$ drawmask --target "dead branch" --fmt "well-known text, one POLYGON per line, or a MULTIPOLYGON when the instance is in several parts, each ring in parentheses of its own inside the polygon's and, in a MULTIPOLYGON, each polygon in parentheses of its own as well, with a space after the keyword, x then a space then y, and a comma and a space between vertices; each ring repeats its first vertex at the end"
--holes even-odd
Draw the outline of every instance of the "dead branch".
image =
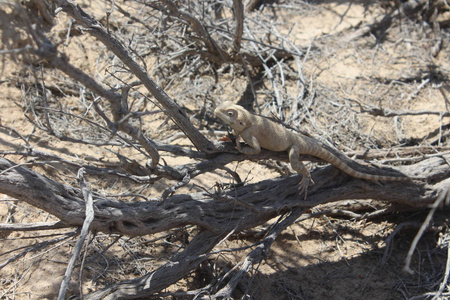
MULTIPOLYGON (((124 64, 128 66, 133 73, 154 96, 172 119, 201 152, 210 153, 216 151, 214 145, 202 135, 198 131, 192 124, 179 106, 150 78, 145 70, 135 62, 125 47, 115 38, 97 21, 86 13, 77 5, 71 2, 64 0, 55 0, 55 3, 58 7, 58 11, 63 11, 69 15, 85 27, 89 29, 89 33, 97 38, 108 47, 108 49, 120 58, 124 64)), ((42 52, 46 55, 46 50, 42 52)), ((152 166, 156 166, 154 161, 152 166)), ((117 99, 116 96, 111 99, 117 99)), ((117 100, 113 104, 115 104, 117 100)))
POLYGON ((242 0, 233 0, 233 5, 236 22, 234 39, 233 44, 233 51, 236 53, 240 53, 242 37, 244 28, 244 9, 243 5, 242 0))
POLYGON ((0 269, 4 268, 7 265, 23 257, 28 253, 33 252, 38 252, 43 249, 44 249, 50 245, 56 244, 64 241, 76 235, 78 231, 74 231, 67 233, 60 237, 50 240, 37 243, 35 245, 27 247, 25 250, 14 256, 10 258, 1 264, 0 265, 0 269))
POLYGON ((364 25, 359 29, 351 33, 346 36, 345 41, 349 42, 355 40, 364 36, 372 32, 377 36, 381 35, 377 31, 382 32, 388 30, 394 20, 399 17, 399 13, 396 13, 396 9, 392 9, 389 13, 379 16, 373 23, 364 25))
POLYGON ((216 61, 220 62, 221 61, 226 61, 230 60, 228 53, 226 53, 210 35, 206 29, 200 21, 196 18, 190 14, 186 12, 179 9, 175 3, 169 0, 162 0, 163 3, 166 4, 169 9, 171 14, 178 17, 184 19, 190 23, 193 29, 204 42, 208 51, 206 51, 210 54, 217 55, 216 61))
POLYGON ((0 224, 0 231, 6 232, 21 231, 30 231, 47 230, 51 230, 64 228, 69 227, 60 221, 56 221, 58 222, 43 222, 33 223, 11 224, 8 223, 4 224, 0 224))
POLYGON ((450 240, 447 232, 447 235, 445 235, 444 240, 443 246, 447 248, 447 256, 446 267, 443 280, 442 281, 438 290, 432 300, 438 300, 443 293, 449 281, 450 275, 450 240))
POLYGON ((358 151, 347 151, 345 154, 350 157, 357 159, 372 160, 379 160, 383 163, 395 161, 404 161, 406 160, 411 161, 415 161, 432 156, 439 155, 444 152, 444 153, 450 151, 450 147, 418 146, 412 147, 398 147, 390 149, 370 149, 358 151))
MULTIPOLYGON (((346 41, 354 40, 372 32, 376 36, 381 36, 380 32, 386 32, 395 20, 399 18, 403 15, 405 15, 409 18, 413 18, 419 21, 426 21, 432 26, 444 28, 450 23, 448 17, 438 21, 436 21, 438 13, 442 13, 449 10, 449 7, 445 0, 444 1, 438 0, 429 1, 425 0, 421 0, 417 1, 394 1, 395 5, 390 11, 390 12, 378 17, 373 23, 362 26, 360 29, 347 35, 346 41)), ((441 37, 435 47, 437 48, 441 47, 440 42, 441 37)), ((439 50, 431 50, 436 53, 439 50)))
POLYGON ((266 257, 270 247, 280 233, 295 222, 306 210, 305 208, 297 208, 289 213, 289 214, 283 221, 276 224, 270 231, 257 247, 253 250, 247 256, 244 261, 239 264, 240 266, 239 270, 229 281, 226 285, 215 294, 213 295, 213 299, 226 299, 231 298, 231 294, 246 273, 249 272, 253 265, 255 265, 259 263, 266 257))
POLYGON ((361 110, 362 113, 368 113, 374 116, 392 117, 399 116, 409 116, 430 115, 437 115, 442 117, 446 117, 450 116, 450 112, 433 111, 429 110, 419 110, 415 111, 407 110, 392 110, 387 108, 365 107, 367 108, 361 110))
POLYGON ((220 240, 222 235, 227 233, 218 234, 205 230, 198 233, 190 242, 186 249, 160 268, 140 278, 119 283, 85 296, 85 299, 111 299, 131 299, 151 296, 160 291, 184 276, 190 271, 199 265, 203 261, 208 258, 207 254, 220 240))
POLYGON ((413 253, 416 249, 418 243, 424 232, 429 225, 438 207, 442 207, 444 204, 449 206, 450 202, 450 185, 443 191, 435 201, 432 206, 425 220, 421 226, 419 231, 415 237, 413 241, 407 256, 405 260, 405 264, 403 270, 411 274, 414 272, 410 267, 412 257, 413 253))
POLYGON ((55 46, 51 44, 48 40, 44 40, 40 45, 40 48, 36 50, 32 50, 35 54, 47 61, 51 67, 59 69, 74 79, 84 84, 84 86, 90 89, 100 96, 105 98, 110 102, 115 123, 113 123, 107 119, 105 120, 110 124, 111 130, 120 130, 130 135, 139 141, 147 151, 152 159, 152 167, 156 167, 159 161, 159 154, 153 143, 142 134, 142 132, 127 122, 127 120, 123 121, 123 119, 128 112, 124 103, 126 104, 127 90, 121 95, 112 91, 107 90, 82 71, 71 65, 62 55, 58 55, 55 46))
MULTIPOLYGON (((317 184, 308 191, 308 201, 298 201, 301 197, 297 192, 298 175, 283 179, 266 180, 256 184, 241 187, 229 192, 230 195, 257 208, 258 212, 249 211, 246 207, 235 207, 233 203, 214 200, 214 194, 199 193, 183 195, 175 195, 162 202, 145 202, 121 203, 97 197, 95 201, 95 217, 91 229, 106 232, 114 232, 133 236, 153 233, 188 224, 198 225, 214 232, 223 232, 236 227, 240 230, 260 224, 276 215, 279 211, 296 207, 310 207, 323 203, 327 203, 345 199, 375 199, 418 207, 426 206, 432 203, 445 186, 445 178, 449 171, 444 158, 435 157, 410 166, 399 167, 406 175, 413 170, 436 180, 434 184, 387 182, 380 186, 375 183, 350 178, 335 171, 330 167, 314 172, 313 179, 317 184), (332 190, 339 185, 339 191, 332 190)), ((44 176, 2 158, 0 162, 0 191, 12 197, 23 200, 56 216, 67 225, 78 226, 83 224, 85 211, 83 197, 78 189, 64 185, 44 176)))
POLYGON ((93 197, 91 192, 88 188, 84 176, 85 171, 83 168, 78 171, 77 178, 79 180, 80 188, 82 194, 86 203, 85 206, 86 217, 84 221, 81 229, 80 236, 77 242, 72 255, 65 272, 64 279, 62 280, 58 296, 58 300, 63 300, 66 298, 66 294, 71 277, 73 271, 75 266, 75 263, 79 256, 84 243, 89 233, 92 222, 94 218, 94 214, 93 197))

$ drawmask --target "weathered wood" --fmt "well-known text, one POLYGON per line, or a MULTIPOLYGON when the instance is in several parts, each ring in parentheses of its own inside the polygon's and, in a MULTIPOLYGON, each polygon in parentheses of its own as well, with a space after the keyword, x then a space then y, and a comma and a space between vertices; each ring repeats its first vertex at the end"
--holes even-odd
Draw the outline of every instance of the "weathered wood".
POLYGON ((0 231, 30 231, 47 230, 51 230, 64 228, 68 227, 63 222, 59 221, 55 222, 48 222, 26 223, 22 223, 18 224, 12 223, 0 224, 0 231))
MULTIPOLYGON (((339 172, 334 167, 326 167, 312 173, 316 185, 309 188, 307 201, 303 201, 303 196, 298 194, 297 184, 300 179, 299 175, 262 181, 258 183, 239 187, 222 195, 203 193, 198 193, 175 195, 163 201, 127 203, 95 198, 95 217, 91 229, 106 232, 114 232, 132 236, 154 233, 189 224, 194 224, 215 232, 223 232, 236 227, 240 230, 258 225, 278 214, 280 210, 298 207, 311 207, 324 203, 347 199, 373 199, 413 206, 425 207, 434 201, 442 190, 447 187, 450 170, 445 159, 440 157, 434 157, 416 164, 395 168, 408 175, 421 174, 435 179, 427 183, 418 181, 404 182, 388 182, 376 183, 352 178, 339 172), (253 206, 255 211, 235 203, 244 202, 253 206)), ((85 215, 85 204, 79 189, 65 185, 0 157, 0 192, 28 203, 52 214, 68 225, 82 226, 85 215)))

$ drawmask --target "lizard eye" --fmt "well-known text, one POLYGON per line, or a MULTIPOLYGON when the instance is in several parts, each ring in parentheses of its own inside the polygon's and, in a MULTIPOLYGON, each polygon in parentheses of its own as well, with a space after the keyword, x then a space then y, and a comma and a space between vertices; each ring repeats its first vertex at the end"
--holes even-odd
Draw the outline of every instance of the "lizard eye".
POLYGON ((229 111, 227 112, 230 117, 233 117, 234 115, 234 111, 229 111))

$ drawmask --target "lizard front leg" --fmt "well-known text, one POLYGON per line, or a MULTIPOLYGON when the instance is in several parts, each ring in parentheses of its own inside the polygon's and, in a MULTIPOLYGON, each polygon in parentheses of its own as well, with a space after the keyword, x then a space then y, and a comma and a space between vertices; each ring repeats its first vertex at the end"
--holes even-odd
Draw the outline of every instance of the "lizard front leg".
POLYGON ((244 132, 239 133, 236 138, 236 142, 237 148, 240 152, 248 155, 257 154, 261 152, 261 148, 259 143, 257 139, 252 135, 249 133, 244 131, 244 132), (246 145, 242 147, 241 146, 239 142, 239 136, 242 137, 242 138, 247 145, 246 145))
POLYGON ((299 192, 305 194, 305 200, 307 196, 307 190, 309 186, 310 183, 314 185, 314 182, 309 171, 305 166, 299 159, 299 151, 298 147, 294 146, 289 150, 289 158, 291 166, 296 172, 302 174, 302 179, 299 184, 299 192))
POLYGON ((240 136, 239 132, 238 132, 234 130, 233 129, 233 133, 235 138, 236 149, 240 152, 242 153, 242 148, 240 142, 240 136))

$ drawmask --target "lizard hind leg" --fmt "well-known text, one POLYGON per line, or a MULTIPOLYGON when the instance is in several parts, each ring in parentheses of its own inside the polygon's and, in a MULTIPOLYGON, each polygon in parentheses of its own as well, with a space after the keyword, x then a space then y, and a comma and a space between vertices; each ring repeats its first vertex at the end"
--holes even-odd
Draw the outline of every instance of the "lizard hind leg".
POLYGON ((292 147, 289 151, 289 158, 291 166, 296 172, 302 174, 302 179, 299 184, 299 190, 300 194, 304 193, 304 197, 306 200, 307 194, 307 190, 310 184, 314 184, 314 182, 309 171, 305 166, 299 159, 299 152, 297 148, 296 147, 292 147))

